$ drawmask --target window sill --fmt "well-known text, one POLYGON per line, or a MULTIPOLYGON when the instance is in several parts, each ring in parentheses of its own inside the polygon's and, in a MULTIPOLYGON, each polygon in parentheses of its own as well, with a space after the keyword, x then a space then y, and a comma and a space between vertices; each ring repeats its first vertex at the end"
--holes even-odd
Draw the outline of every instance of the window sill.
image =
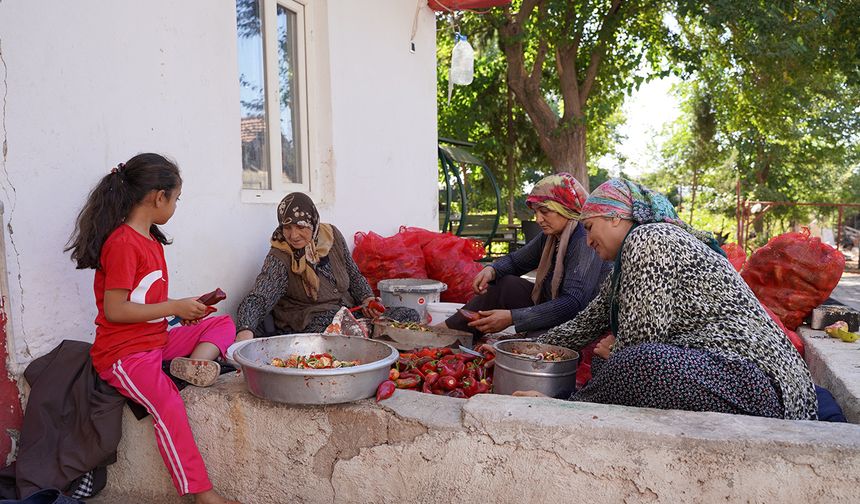
POLYGON ((316 202, 319 195, 304 188, 298 187, 294 188, 281 190, 253 190, 245 189, 241 190, 241 202, 251 204, 277 204, 288 194, 292 192, 301 192, 306 194, 316 202))

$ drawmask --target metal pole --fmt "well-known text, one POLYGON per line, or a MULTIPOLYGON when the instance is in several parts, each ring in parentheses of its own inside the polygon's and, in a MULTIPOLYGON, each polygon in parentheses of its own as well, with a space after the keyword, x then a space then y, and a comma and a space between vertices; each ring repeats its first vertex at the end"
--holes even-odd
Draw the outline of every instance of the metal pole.
POLYGON ((843 206, 839 204, 838 209, 838 218, 837 231, 836 250, 839 251, 841 244, 842 227, 843 211, 843 206))
POLYGON ((741 216, 740 188, 740 175, 738 174, 736 186, 736 241, 741 248, 743 249, 744 244, 743 243, 742 231, 741 216))

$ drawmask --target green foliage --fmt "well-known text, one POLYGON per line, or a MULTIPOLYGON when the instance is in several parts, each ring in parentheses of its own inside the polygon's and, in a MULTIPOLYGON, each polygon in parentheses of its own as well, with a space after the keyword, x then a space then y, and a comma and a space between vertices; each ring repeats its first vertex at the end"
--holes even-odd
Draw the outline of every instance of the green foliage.
MULTIPOLYGON (((752 200, 804 202, 857 202, 857 188, 858 132, 860 125, 860 39, 857 27, 859 3, 833 0, 805 1, 745 2, 724 0, 711 2, 700 9, 692 4, 678 11, 678 22, 687 53, 696 55, 686 63, 687 81, 678 91, 684 104, 684 115, 672 128, 662 153, 663 167, 650 178, 657 184, 672 183, 689 191, 697 174, 705 192, 702 209, 714 217, 731 217, 735 211, 736 181, 740 181, 743 198, 752 200)), ((836 209, 785 206, 771 210, 755 229, 760 244, 769 234, 787 230, 791 223, 832 218, 836 209)))
MULTIPOLYGON (((571 130, 584 126, 587 132, 586 157, 591 188, 609 176, 590 161, 614 152, 620 141, 616 128, 625 121, 620 109, 625 97, 648 80, 675 73, 685 81, 675 89, 682 104, 682 116, 667 128, 657 170, 643 177, 643 182, 668 194, 691 224, 718 232, 734 232, 737 181, 746 200, 859 202, 860 178, 860 3, 855 0, 662 0, 597 1, 573 0, 515 0, 509 9, 494 9, 486 16, 466 14, 456 19, 476 49, 476 79, 470 87, 456 87, 450 107, 447 103, 447 69, 453 44, 450 31, 439 31, 439 135, 477 141, 476 154, 486 159, 504 188, 513 187, 515 200, 523 201, 522 190, 558 166, 557 152, 551 152, 571 130), (507 131, 512 50, 520 45, 525 78, 537 77, 537 96, 516 96, 512 108, 513 132, 507 131), (512 150, 517 163, 512 185, 507 179, 506 161, 512 150), (591 90, 584 90, 590 65, 598 59, 591 90), (543 105, 551 114, 550 129, 535 111, 543 105), (562 76, 564 68, 573 69, 574 80, 562 76), (568 55, 575 54, 575 64, 562 65, 568 55)), ((757 227, 758 241, 789 228, 791 223, 833 219, 834 210, 804 207, 780 207, 770 211, 757 227)))

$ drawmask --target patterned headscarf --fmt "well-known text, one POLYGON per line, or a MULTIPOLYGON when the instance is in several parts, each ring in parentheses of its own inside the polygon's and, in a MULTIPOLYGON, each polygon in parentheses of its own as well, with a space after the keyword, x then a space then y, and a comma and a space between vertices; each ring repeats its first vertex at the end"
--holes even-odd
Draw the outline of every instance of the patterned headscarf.
POLYGON ((312 299, 316 300, 319 287, 319 279, 313 267, 307 265, 317 265, 321 258, 328 254, 333 244, 333 230, 329 224, 321 224, 318 210, 310 197, 300 192, 293 192, 284 197, 277 208, 278 227, 273 231, 270 243, 272 247, 287 253, 291 256, 291 271, 301 277, 306 294, 312 299), (312 229, 312 237, 308 244, 301 250, 293 250, 283 233, 283 226, 291 224, 312 229))
POLYGON ((272 240, 283 242, 287 241, 282 230, 283 226, 291 224, 312 229, 313 232, 312 241, 315 241, 319 232, 319 213, 314 203, 310 197, 303 193, 298 192, 294 192, 285 196, 277 207, 277 217, 279 225, 274 231, 272 235, 272 240))
POLYGON ((533 210, 539 207, 544 207, 562 215, 567 219, 580 220, 580 211, 588 196, 587 192, 580 182, 575 179, 570 173, 563 172, 542 178, 535 186, 526 200, 527 206, 533 210))
POLYGON ((582 208, 580 219, 584 220, 593 217, 617 217, 622 219, 631 220, 636 224, 663 223, 668 223, 678 226, 704 243, 717 253, 725 256, 725 252, 720 247, 713 234, 695 229, 680 219, 670 201, 663 195, 634 182, 618 178, 608 180, 596 188, 588 197, 582 208))

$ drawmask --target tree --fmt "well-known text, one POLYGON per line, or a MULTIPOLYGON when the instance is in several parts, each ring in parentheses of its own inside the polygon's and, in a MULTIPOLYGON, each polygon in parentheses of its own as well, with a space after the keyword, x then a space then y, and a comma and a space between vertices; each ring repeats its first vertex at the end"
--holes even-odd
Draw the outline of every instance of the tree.
POLYGON ((663 16, 669 12, 670 2, 615 0, 521 0, 490 18, 499 33, 499 44, 507 63, 507 82, 518 103, 527 114, 536 132, 540 146, 555 172, 569 171, 588 188, 587 141, 589 127, 617 110, 626 94, 650 76, 667 74, 669 69, 662 58, 673 45, 675 35, 663 24, 663 16))
MULTIPOLYGON (((688 52, 699 55, 689 76, 697 92, 687 95, 688 107, 695 107, 694 101, 706 96, 712 111, 713 134, 709 142, 714 152, 732 153, 733 164, 721 171, 732 173, 741 186, 742 198, 781 201, 846 201, 841 188, 848 182, 857 161, 858 130, 860 126, 860 32, 854 22, 860 15, 860 3, 834 0, 755 2, 711 1, 701 10, 678 10, 679 26, 688 52)), ((784 207, 771 211, 770 220, 797 220, 808 216, 809 209, 784 207)), ((688 172, 709 168, 704 160, 690 154, 684 161, 688 172)), ((718 191, 724 196, 734 192, 735 188, 719 187, 718 191)), ((768 221, 759 220, 755 231, 761 234, 768 221)), ((693 130, 698 126, 693 115, 687 125, 693 130)), ((684 176, 685 183, 696 187, 696 181, 684 176)))
MULTIPOLYGON (((513 222, 514 215, 525 212, 523 191, 524 185, 529 185, 554 171, 541 147, 533 124, 513 94, 507 82, 507 62, 500 46, 497 30, 489 17, 470 13, 457 17, 456 23, 461 32, 469 35, 469 41, 475 48, 475 80, 468 86, 456 86, 450 102, 447 97, 448 81, 448 63, 454 43, 450 31, 440 30, 437 39, 438 128, 440 136, 472 141, 477 144, 474 149, 475 154, 485 160, 504 189, 509 222, 513 222)), ((606 154, 612 154, 619 139, 615 129, 623 122, 619 99, 591 128, 586 148, 589 159, 596 159, 606 154)), ((592 164, 590 174, 601 181, 608 179, 607 173, 592 164)), ((440 24, 455 24, 450 14, 440 16, 440 24)))

